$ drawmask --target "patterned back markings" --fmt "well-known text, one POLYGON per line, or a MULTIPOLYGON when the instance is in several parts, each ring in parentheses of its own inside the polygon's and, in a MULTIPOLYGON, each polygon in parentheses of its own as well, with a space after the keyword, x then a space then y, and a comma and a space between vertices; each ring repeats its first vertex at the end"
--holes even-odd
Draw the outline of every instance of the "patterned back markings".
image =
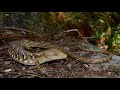
POLYGON ((52 49, 41 51, 37 53, 32 53, 24 49, 24 46, 26 49, 26 47, 28 48, 32 46, 32 47, 40 45, 40 48, 41 47, 43 46, 38 43, 38 42, 36 43, 32 41, 33 42, 26 40, 22 40, 24 41, 14 41, 10 43, 10 47, 9 47, 8 51, 10 55, 14 60, 19 62, 20 63, 24 64, 25 65, 35 65, 35 62, 38 61, 39 61, 39 64, 50 61, 61 59, 63 59, 67 57, 67 55, 61 51, 56 49, 52 49))

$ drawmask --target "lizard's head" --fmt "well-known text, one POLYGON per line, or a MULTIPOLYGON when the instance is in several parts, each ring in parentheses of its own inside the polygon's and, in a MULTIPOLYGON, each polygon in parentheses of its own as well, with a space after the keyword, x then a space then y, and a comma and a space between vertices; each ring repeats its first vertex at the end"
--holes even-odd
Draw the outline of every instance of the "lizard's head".
POLYGON ((47 62, 57 60, 64 59, 68 56, 66 54, 61 51, 57 49, 48 49, 50 50, 46 50, 41 53, 44 53, 39 55, 38 54, 39 58, 37 58, 40 63, 41 64, 47 62))

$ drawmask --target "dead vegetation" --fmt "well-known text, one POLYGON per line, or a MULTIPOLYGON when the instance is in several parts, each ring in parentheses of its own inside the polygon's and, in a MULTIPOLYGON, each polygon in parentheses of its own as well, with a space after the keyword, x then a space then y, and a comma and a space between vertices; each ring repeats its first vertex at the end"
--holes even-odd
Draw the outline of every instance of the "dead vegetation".
MULTIPOLYGON (((37 78, 35 77, 44 78, 97 78, 107 78, 107 77, 111 78, 115 77, 119 77, 119 74, 120 70, 118 69, 119 67, 116 69, 116 67, 109 69, 109 66, 107 69, 99 68, 106 66, 103 64, 87 64, 74 59, 70 57, 67 58, 63 60, 61 60, 45 63, 41 65, 39 70, 36 66, 26 66, 15 61, 11 58, 10 57, 7 50, 8 46, 11 41, 19 39, 27 38, 31 40, 32 39, 41 41, 42 40, 49 42, 53 44, 57 44, 59 45, 62 43, 60 42, 65 42, 62 46, 63 48, 70 49, 70 47, 73 48, 72 51, 73 52, 81 54, 84 54, 89 56, 89 53, 84 51, 79 51, 78 53, 76 49, 74 49, 74 45, 70 45, 70 43, 74 42, 76 40, 69 39, 65 39, 69 37, 67 36, 65 36, 61 38, 50 37, 46 37, 46 35, 42 35, 44 36, 37 38, 39 37, 34 37, 35 33, 34 35, 30 35, 30 34, 25 32, 24 34, 18 33, 17 36, 15 34, 17 33, 13 33, 14 38, 12 37, 10 32, 8 37, 8 35, 1 38, 0 43, 0 78, 37 78), (96 66, 96 68, 92 68, 96 66), (20 37, 21 35, 21 38, 20 37), (8 38, 9 37, 11 38, 8 38), (98 68, 100 69, 97 69, 98 68)), ((6 29, 2 31, 8 31, 7 29, 6 29)), ((2 33, 0 32, 1 35, 3 35, 3 32, 2 33)))

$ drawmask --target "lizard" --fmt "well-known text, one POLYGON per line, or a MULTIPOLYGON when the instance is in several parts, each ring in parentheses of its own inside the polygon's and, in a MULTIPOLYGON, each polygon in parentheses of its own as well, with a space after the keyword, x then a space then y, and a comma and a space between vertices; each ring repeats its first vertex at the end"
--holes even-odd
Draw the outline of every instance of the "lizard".
POLYGON ((50 61, 58 60, 60 59, 64 59, 68 56, 66 54, 59 50, 55 48, 52 48, 48 49, 44 46, 46 44, 42 44, 40 43, 27 40, 19 40, 21 41, 17 40, 19 41, 14 41, 10 43, 8 50, 10 56, 16 61, 25 65, 36 65, 36 61, 37 62, 40 64, 50 61), (24 49, 26 48, 27 48, 27 49, 31 47, 36 47, 34 46, 39 46, 39 47, 46 48, 46 50, 40 51, 41 52, 32 53, 29 51, 24 49), (43 46, 40 46, 41 44, 43 46))
MULTIPOLYGON (((67 58, 67 55, 75 59, 85 63, 99 63, 106 62, 110 60, 111 60, 112 57, 111 54, 106 51, 99 50, 97 51, 93 50, 93 53, 94 52, 101 52, 108 55, 108 56, 102 58, 98 58, 95 60, 89 58, 81 57, 78 55, 70 51, 66 50, 65 49, 60 47, 56 45, 53 45, 47 42, 41 42, 26 40, 17 40, 19 41, 15 41, 11 42, 9 46, 10 46, 8 50, 9 54, 12 58, 20 63, 24 64, 25 65, 35 65, 35 62, 38 61, 39 63, 40 64, 51 61, 56 60, 63 59, 67 58), (25 49, 25 48, 30 49, 32 47, 38 47, 43 48, 48 50, 44 50, 36 53, 32 53, 26 50, 25 49)), ((87 51, 92 51, 92 50, 86 49, 81 48, 80 45, 76 46, 80 49, 87 51)))
MULTIPOLYGON (((106 62, 110 60, 111 60, 112 56, 111 53, 107 52, 108 51, 98 49, 98 51, 95 47, 95 50, 85 49, 86 48, 82 47, 86 45, 77 44, 76 42, 76 47, 77 45, 78 49, 86 51, 100 52, 106 54, 107 56, 102 58, 98 58, 94 60, 89 58, 81 57, 75 53, 72 52, 64 49, 65 48, 62 48, 57 45, 52 45, 52 44, 47 42, 43 42, 39 41, 40 42, 35 42, 28 40, 17 40, 19 41, 14 41, 10 43, 8 50, 9 54, 12 58, 20 63, 27 65, 35 65, 35 62, 38 62, 40 64, 50 61, 61 59, 65 59, 67 56, 67 55, 82 62, 89 63, 99 63, 106 62), (36 53, 30 52, 26 50, 25 49, 25 48, 30 49, 32 47, 38 47, 43 48, 48 50, 44 50, 36 53), (47 55, 47 59, 46 57, 47 55), (44 56, 44 60, 43 58, 44 56)), ((3 27, 5 28, 0 28, 1 29, 9 29, 23 31, 33 33, 31 34, 37 35, 38 33, 36 34, 34 31, 34 34, 32 30, 32 32, 24 29, 15 28, 11 27, 3 27)), ((79 35, 81 36, 80 33, 79 35)), ((40 34, 39 36, 41 36, 40 34)))

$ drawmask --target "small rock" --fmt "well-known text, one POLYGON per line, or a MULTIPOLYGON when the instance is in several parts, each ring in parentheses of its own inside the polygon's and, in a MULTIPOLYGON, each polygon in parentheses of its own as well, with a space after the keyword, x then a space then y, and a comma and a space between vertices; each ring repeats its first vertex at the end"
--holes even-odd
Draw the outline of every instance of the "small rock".
POLYGON ((6 65, 10 64, 10 61, 6 61, 5 63, 6 65))
POLYGON ((40 70, 42 74, 48 74, 47 70, 45 69, 47 68, 41 68, 41 70, 40 70))
POLYGON ((8 69, 4 70, 4 72, 9 72, 13 70, 11 69, 8 69))
POLYGON ((73 64, 67 64, 67 66, 69 69, 72 65, 73 64))
POLYGON ((83 64, 83 66, 87 68, 88 67, 90 67, 86 64, 83 64))
POLYGON ((68 47, 64 47, 65 50, 70 50, 70 48, 68 47))
POLYGON ((112 60, 116 60, 120 62, 120 56, 114 55, 112 56, 112 60))
POLYGON ((25 66, 24 68, 23 66, 22 70, 26 70, 25 66))
POLYGON ((108 72, 107 75, 111 76, 112 72, 108 72))

